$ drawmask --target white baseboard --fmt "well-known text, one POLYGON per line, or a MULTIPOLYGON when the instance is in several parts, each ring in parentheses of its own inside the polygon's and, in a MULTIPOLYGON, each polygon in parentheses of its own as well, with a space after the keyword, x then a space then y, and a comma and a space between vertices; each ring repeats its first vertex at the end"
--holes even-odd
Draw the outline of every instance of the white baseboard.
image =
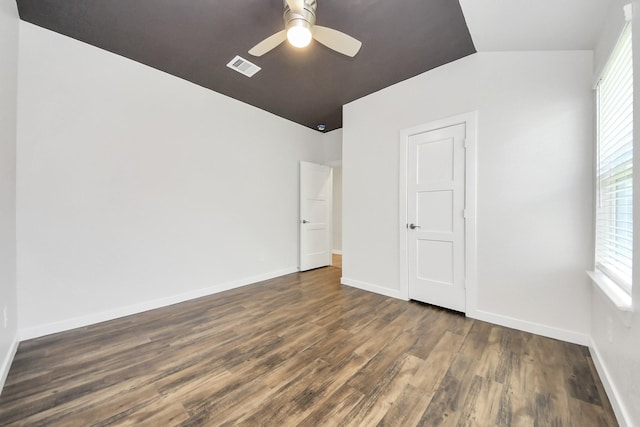
MULTIPOLYGON (((494 324, 532 333, 551 338, 581 345, 588 346, 590 341, 588 335, 572 331, 510 317, 476 309, 465 313, 468 317, 488 322, 494 324)), ((342 284, 394 298, 403 300, 407 299, 402 297, 400 290, 391 289, 345 277, 341 277, 342 284)))
POLYGON ((0 366, 0 395, 3 388, 9 372, 12 362, 17 351, 19 342, 18 338, 18 334, 16 333, 9 349, 2 362, 0 366))
POLYGON ((608 369, 607 369, 594 341, 590 339, 589 347, 590 353, 596 369, 602 382, 615 414, 620 427, 631 427, 632 425, 630 416, 622 402, 621 395, 612 380, 608 369))
POLYGON ((332 254, 341 255, 343 254, 342 250, 333 249, 332 252, 332 254))
POLYGON ((519 319, 481 310, 475 310, 465 313, 468 317, 511 328, 555 339, 585 346, 589 346, 589 335, 577 332, 519 319))
POLYGON ((345 277, 341 277, 341 284, 367 291, 398 299, 406 300, 404 297, 403 299, 399 290, 391 289, 368 283, 352 279, 345 277))
POLYGON ((20 341, 36 338, 51 334, 65 331, 98 323, 159 308, 229 290, 296 272, 299 270, 295 267, 289 268, 233 281, 172 296, 144 302, 101 312, 89 315, 63 320, 42 325, 33 326, 20 329, 19 334, 20 341))

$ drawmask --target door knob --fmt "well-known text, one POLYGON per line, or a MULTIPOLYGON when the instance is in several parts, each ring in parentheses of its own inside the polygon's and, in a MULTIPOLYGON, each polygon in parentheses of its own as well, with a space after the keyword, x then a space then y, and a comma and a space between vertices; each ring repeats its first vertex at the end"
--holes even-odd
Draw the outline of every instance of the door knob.
POLYGON ((413 229, 420 228, 420 226, 416 225, 412 223, 412 224, 409 225, 409 228, 413 230, 413 229))
POLYGON ((310 223, 311 222, 303 219, 301 222, 302 222, 302 224, 310 223))

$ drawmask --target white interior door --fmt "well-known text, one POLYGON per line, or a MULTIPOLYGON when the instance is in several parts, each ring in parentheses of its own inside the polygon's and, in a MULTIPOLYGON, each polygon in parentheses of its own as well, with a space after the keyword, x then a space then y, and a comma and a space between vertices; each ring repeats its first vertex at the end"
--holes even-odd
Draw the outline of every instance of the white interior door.
POLYGON ((299 223, 300 231, 300 252, 299 269, 302 271, 330 265, 332 261, 331 238, 332 192, 332 167, 306 162, 300 162, 300 219, 299 223))
POLYGON ((465 312, 465 222, 464 218, 465 200, 465 123, 408 136, 407 159, 407 251, 409 298, 459 311, 465 312))

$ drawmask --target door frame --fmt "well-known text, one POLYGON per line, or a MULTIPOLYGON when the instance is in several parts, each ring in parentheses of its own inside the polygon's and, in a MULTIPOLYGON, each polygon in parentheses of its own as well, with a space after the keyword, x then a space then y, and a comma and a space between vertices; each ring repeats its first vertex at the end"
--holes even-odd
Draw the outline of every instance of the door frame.
POLYGON ((465 289, 465 313, 469 316, 473 315, 477 309, 477 201, 476 197, 477 189, 477 111, 471 112, 449 117, 406 129, 400 130, 399 183, 399 259, 400 295, 404 300, 409 300, 408 253, 408 237, 407 222, 408 218, 407 201, 408 142, 410 137, 414 135, 464 123, 466 128, 465 149, 465 289))

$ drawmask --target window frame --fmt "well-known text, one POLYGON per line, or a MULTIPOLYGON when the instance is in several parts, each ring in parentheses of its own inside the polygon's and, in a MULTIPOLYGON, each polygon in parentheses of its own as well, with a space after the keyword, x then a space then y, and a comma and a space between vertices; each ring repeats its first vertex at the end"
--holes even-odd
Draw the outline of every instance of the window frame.
MULTIPOLYGON (((633 285, 632 280, 633 256, 633 106, 633 68, 632 31, 631 21, 627 21, 604 68, 603 72, 596 85, 596 147, 595 180, 596 184, 594 234, 595 239, 594 264, 596 272, 602 275, 627 295, 631 297, 633 285), (620 60, 630 60, 631 66, 631 146, 614 160, 618 163, 604 168, 601 157, 602 145, 602 114, 601 83, 612 73, 614 77, 613 81, 619 83, 617 79, 619 70, 614 68, 620 60), (613 199, 606 198, 607 203, 611 199, 614 203, 608 207, 609 212, 608 216, 603 214, 603 188, 610 190, 614 189, 614 193, 622 191, 631 193, 624 196, 615 195, 613 199), (631 197, 626 207, 630 206, 630 219, 629 212, 623 212, 627 217, 625 221, 625 228, 617 228, 620 208, 617 202, 626 197, 631 197), (627 240, 631 240, 630 248, 624 248, 616 243, 606 243, 602 246, 598 244, 603 236, 627 240), (607 219, 606 226, 622 231, 602 231, 602 218, 607 219), (626 58, 627 49, 623 49, 626 42, 628 46, 628 52, 632 58, 626 58), (630 250, 630 254, 622 255, 622 249, 627 252, 630 250), (605 260, 600 256, 601 252, 607 255, 605 260), (627 186, 618 188, 620 182, 627 186), (627 263, 620 260, 629 259, 627 263), (630 159, 624 156, 630 154, 630 159), (618 168, 622 169, 616 172, 618 168)), ((618 99, 615 105, 617 110, 623 103, 618 99)), ((615 116, 614 121, 625 117, 621 114, 615 116)), ((607 144, 605 149, 611 147, 607 144)), ((609 156, 607 160, 612 163, 609 156)))

